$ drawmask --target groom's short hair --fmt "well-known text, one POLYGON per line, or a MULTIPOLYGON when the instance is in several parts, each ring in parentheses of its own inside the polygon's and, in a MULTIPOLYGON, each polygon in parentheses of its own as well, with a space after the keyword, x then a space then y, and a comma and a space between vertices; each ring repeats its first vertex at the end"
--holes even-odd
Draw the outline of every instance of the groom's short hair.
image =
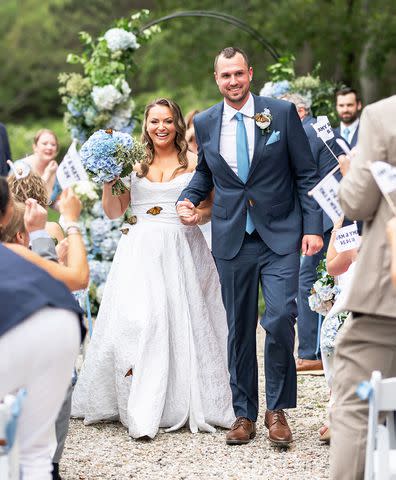
POLYGON ((218 60, 220 56, 222 56, 228 59, 233 58, 237 53, 241 54, 245 61, 247 66, 249 67, 249 60, 247 54, 241 49, 237 47, 227 47, 225 48, 224 48, 219 52, 215 58, 214 63, 214 71, 216 71, 218 60))

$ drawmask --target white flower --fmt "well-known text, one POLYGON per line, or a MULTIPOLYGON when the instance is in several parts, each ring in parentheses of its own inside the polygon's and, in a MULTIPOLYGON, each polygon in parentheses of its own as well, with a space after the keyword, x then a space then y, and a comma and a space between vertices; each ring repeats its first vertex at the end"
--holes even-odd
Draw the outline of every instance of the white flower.
POLYGON ((121 83, 120 87, 123 97, 123 101, 129 100, 127 99, 129 98, 131 91, 131 89, 128 83, 123 79, 121 83))
POLYGON ((109 128, 113 128, 115 130, 120 130, 125 127, 129 124, 131 120, 134 103, 130 102, 127 104, 123 104, 117 107, 114 111, 111 118, 105 127, 109 128))
POLYGON ((91 95, 95 105, 100 111, 107 110, 112 110, 115 106, 123 101, 123 96, 117 88, 112 85, 107 85, 103 87, 94 86, 91 95))
POLYGON ((104 290, 105 286, 105 282, 104 282, 97 286, 96 291, 96 300, 100 303, 102 300, 104 290))
POLYGON ((150 39, 153 34, 160 33, 161 31, 161 27, 157 25, 154 25, 150 27, 145 29, 142 33, 146 39, 150 39))
POLYGON ((105 33, 104 38, 107 42, 109 49, 113 52, 119 50, 125 50, 129 48, 137 49, 141 46, 137 42, 136 36, 131 32, 129 32, 121 28, 112 28, 105 33))
POLYGON ((95 201, 99 199, 98 193, 96 191, 95 185, 93 182, 89 181, 81 181, 74 185, 73 189, 77 196, 85 198, 92 201, 95 201))

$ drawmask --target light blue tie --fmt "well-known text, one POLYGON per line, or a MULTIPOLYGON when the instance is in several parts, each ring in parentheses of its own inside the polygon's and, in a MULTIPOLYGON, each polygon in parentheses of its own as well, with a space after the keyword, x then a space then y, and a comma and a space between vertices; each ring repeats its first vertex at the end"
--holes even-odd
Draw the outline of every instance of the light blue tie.
POLYGON ((344 127, 343 133, 342 135, 344 139, 348 142, 349 142, 350 129, 347 126, 345 129, 344 127))
MULTIPOLYGON (((237 122, 236 134, 237 154, 237 164, 238 176, 245 184, 248 177, 249 171, 249 155, 247 135, 246 130, 243 119, 243 115, 238 111, 235 115, 237 122)), ((255 228, 248 209, 247 213, 246 226, 245 231, 250 234, 255 230, 255 228)))

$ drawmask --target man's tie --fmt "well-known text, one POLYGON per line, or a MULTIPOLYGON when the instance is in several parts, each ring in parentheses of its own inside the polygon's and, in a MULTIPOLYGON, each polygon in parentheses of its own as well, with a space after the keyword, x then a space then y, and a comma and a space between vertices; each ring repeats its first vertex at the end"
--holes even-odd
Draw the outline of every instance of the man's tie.
MULTIPOLYGON (((244 182, 246 182, 248 176, 249 170, 249 154, 247 136, 246 130, 243 119, 243 115, 239 111, 235 115, 237 122, 236 134, 237 154, 237 165, 238 175, 240 179, 244 182)), ((247 211, 246 230, 247 233, 251 234, 255 229, 252 219, 251 219, 249 211, 247 211)))
POLYGON ((348 142, 349 142, 350 129, 347 127, 345 128, 344 129, 342 135, 344 139, 348 142))

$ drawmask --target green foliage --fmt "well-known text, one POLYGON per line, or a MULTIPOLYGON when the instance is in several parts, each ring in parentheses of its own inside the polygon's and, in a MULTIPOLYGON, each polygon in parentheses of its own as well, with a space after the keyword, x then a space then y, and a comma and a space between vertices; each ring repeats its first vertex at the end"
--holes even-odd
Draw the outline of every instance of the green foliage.
POLYGON ((291 81, 295 79, 295 68, 294 70, 295 56, 293 55, 284 55, 279 58, 278 61, 268 66, 267 70, 270 76, 271 81, 278 82, 284 80, 291 81))

